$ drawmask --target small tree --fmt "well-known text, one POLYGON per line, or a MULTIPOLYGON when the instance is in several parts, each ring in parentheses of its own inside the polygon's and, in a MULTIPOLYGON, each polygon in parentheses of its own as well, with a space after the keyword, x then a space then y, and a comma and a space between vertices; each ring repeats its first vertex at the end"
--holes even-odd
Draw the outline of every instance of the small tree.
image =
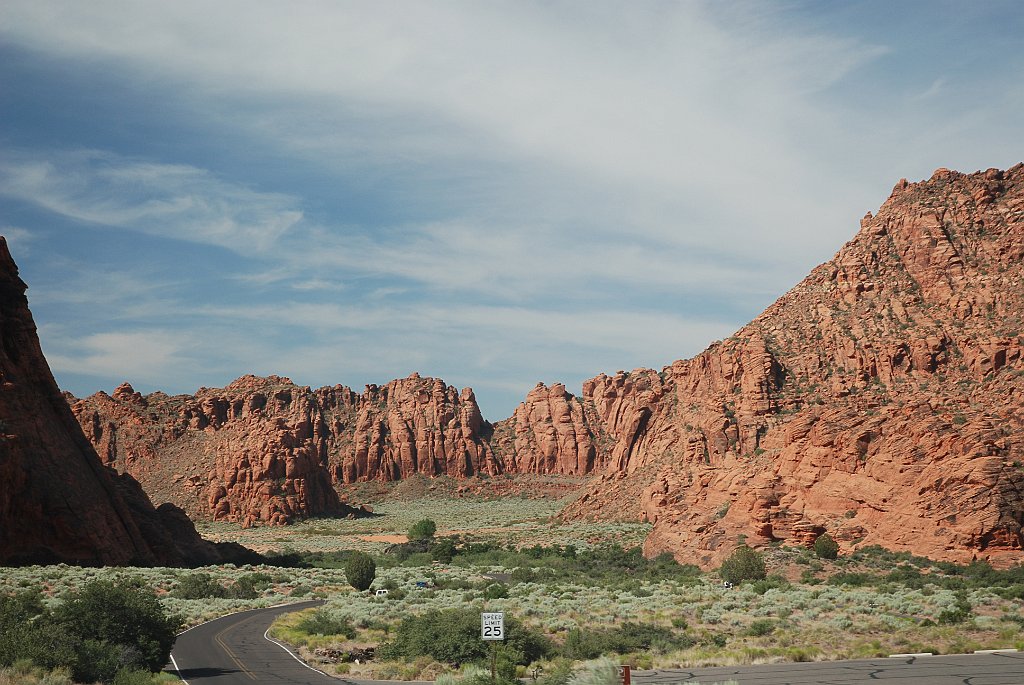
POLYGON ((431 551, 432 560, 450 564, 456 552, 455 543, 452 538, 441 538, 432 546, 431 551))
POLYGON ((364 591, 368 589, 374 581, 376 572, 376 565, 372 557, 365 553, 361 552, 353 552, 345 564, 345 571, 347 579, 351 586, 357 590, 364 591))
POLYGON ((833 560, 838 557, 839 549, 838 543, 829 535, 826 533, 817 537, 814 543, 814 549, 816 556, 820 558, 833 560))
POLYGON ((761 554, 745 545, 741 545, 727 558, 722 563, 719 572, 723 580, 735 584, 748 580, 760 580, 766 578, 766 566, 761 554))
POLYGON ((426 518, 417 522, 410 527, 407 536, 410 541, 417 540, 430 540, 434 537, 437 528, 436 524, 433 520, 426 518))

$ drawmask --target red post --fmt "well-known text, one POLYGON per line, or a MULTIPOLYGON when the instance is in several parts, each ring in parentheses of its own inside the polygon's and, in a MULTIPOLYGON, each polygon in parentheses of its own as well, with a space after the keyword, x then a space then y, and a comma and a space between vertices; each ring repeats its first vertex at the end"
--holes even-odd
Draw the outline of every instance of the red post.
POLYGON ((622 685, 631 685, 631 665, 621 665, 619 668, 620 681, 622 685))

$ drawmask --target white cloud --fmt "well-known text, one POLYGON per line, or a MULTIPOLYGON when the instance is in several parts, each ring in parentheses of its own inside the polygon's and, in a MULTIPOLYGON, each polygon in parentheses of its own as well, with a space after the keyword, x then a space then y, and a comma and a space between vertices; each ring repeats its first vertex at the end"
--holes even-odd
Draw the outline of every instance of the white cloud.
MULTIPOLYGON (((190 334, 164 329, 150 329, 133 331, 96 333, 77 339, 48 337, 52 344, 48 345, 47 358, 53 371, 95 376, 130 379, 134 382, 159 383, 194 365, 188 351, 195 346, 190 334)), ((46 330, 45 333, 52 334, 54 330, 46 330)))
POLYGON ((128 158, 97 150, 47 152, 14 150, 5 150, 0 165, 0 194, 40 206, 48 210, 76 220, 134 230, 166 238, 220 246, 244 253, 264 251, 302 218, 302 213, 294 208, 295 200, 282 194, 257 192, 240 185, 222 180, 205 170, 186 165, 162 164, 128 158))
MULTIPOLYGON (((742 236, 738 250, 755 251, 787 239, 782 218, 826 217, 828 222, 853 222, 806 188, 817 186, 821 156, 851 151, 825 132, 833 113, 816 95, 885 50, 832 35, 806 34, 753 3, 724 13, 714 4, 590 3, 570 6, 526 3, 274 3, 185 1, 157 4, 8 2, 4 17, 9 37, 63 54, 159 75, 190 85, 191 98, 220 103, 233 127, 249 127, 270 144, 291 146, 334 168, 370 158, 387 173, 422 173, 454 161, 511 164, 586 190, 569 211, 556 198, 521 198, 526 212, 536 199, 597 225, 626 218, 668 242, 707 245, 742 236), (697 202, 714 209, 714 235, 687 224, 685 209, 697 202), (594 205, 589 212, 577 206, 579 200, 594 205)), ((527 193, 546 195, 526 184, 527 193)))

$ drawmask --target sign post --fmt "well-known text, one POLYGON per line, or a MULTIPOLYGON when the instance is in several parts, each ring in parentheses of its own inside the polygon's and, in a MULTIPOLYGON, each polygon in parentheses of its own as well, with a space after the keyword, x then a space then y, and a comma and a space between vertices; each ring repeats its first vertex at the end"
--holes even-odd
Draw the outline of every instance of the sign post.
POLYGON ((619 670, 619 680, 622 685, 631 685, 631 665, 620 665, 619 670))
POLYGON ((492 666, 491 670, 492 680, 492 685, 496 682, 496 664, 497 642, 505 639, 504 620, 504 612, 481 612, 481 636, 483 640, 492 642, 492 666))

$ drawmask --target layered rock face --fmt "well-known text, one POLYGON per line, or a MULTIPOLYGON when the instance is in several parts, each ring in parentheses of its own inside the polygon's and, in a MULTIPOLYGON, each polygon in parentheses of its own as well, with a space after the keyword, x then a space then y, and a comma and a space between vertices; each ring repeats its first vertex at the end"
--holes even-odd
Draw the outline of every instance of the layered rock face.
POLYGON ((257 558, 237 545, 216 546, 201 540, 187 516, 170 504, 155 509, 135 480, 104 467, 81 431, 58 388, 43 356, 25 294, 26 286, 21 280, 4 238, 0 237, 0 484, 0 564, 56 563, 61 562, 91 565, 167 565, 200 564, 257 558))
POLYGON ((753 546, 777 540, 806 544, 826 530, 846 546, 879 544, 941 559, 964 560, 975 557, 1020 559, 1024 518, 1024 336, 1024 167, 968 175, 942 170, 918 185, 901 181, 876 216, 865 216, 859 233, 838 254, 728 340, 717 343, 692 360, 679 361, 657 373, 646 369, 586 383, 581 404, 597 409, 604 431, 614 439, 602 481, 566 512, 567 516, 591 516, 608 511, 635 512, 655 523, 644 550, 651 554, 669 550, 682 560, 710 565, 732 551, 742 535, 753 546), (631 492, 615 472, 643 472, 645 489, 631 492))
POLYGON ((359 510, 341 502, 333 486, 363 480, 396 480, 415 474, 465 477, 499 470, 482 435, 488 434, 471 389, 459 393, 439 380, 414 375, 382 386, 370 385, 360 395, 341 385, 314 390, 294 384, 286 378, 246 376, 221 389, 200 389, 194 396, 140 395, 125 383, 110 395, 101 392, 83 400, 69 399, 80 424, 106 464, 137 477, 153 497, 175 503, 194 517, 252 524, 279 524, 310 516, 356 515, 359 510))

